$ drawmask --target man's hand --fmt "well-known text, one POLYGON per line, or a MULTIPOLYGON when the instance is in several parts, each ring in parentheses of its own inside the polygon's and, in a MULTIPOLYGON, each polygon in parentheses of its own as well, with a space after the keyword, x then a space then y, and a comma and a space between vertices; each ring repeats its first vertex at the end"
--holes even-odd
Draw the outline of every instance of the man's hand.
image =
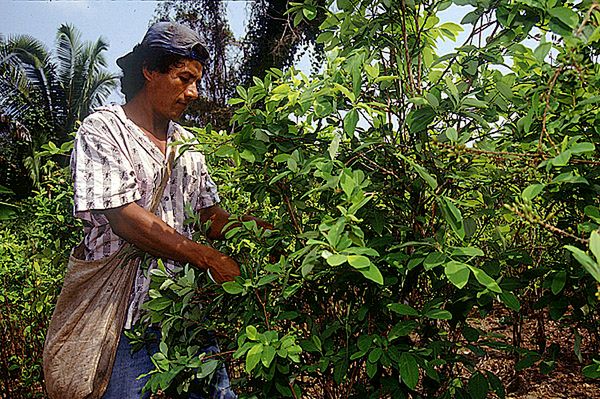
POLYGON ((215 281, 215 282, 220 284, 229 281, 233 281, 235 277, 240 275, 240 270, 238 264, 230 257, 217 251, 215 251, 217 255, 209 261, 208 268, 210 274, 215 281))

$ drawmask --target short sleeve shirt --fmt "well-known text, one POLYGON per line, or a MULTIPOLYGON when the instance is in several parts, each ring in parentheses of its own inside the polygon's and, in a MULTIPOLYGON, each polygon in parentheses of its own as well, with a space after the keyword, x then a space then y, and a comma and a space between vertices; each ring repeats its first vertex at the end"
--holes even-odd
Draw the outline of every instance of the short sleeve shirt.
MULTIPOLYGON (((84 120, 75 137, 74 149, 71 156, 71 167, 74 185, 74 215, 84 221, 84 236, 83 243, 86 260, 94 260, 109 256, 120 248, 124 241, 112 231, 105 216, 91 211, 114 208, 134 202, 147 210, 165 167, 166 157, 136 124, 127 118, 121 106, 113 105, 99 109, 84 120)), ((155 214, 185 237, 192 238, 192 227, 186 224, 186 207, 195 211, 209 207, 219 202, 216 186, 208 173, 203 154, 197 151, 186 151, 176 157, 171 174, 155 214)), ((138 270, 132 293, 125 327, 129 328, 141 317, 140 307, 147 295, 150 281, 142 270, 138 270)), ((171 122, 167 133, 167 144, 180 139, 191 139, 192 135, 176 123, 171 122)), ((173 263, 165 260, 165 266, 169 269, 175 267, 173 263)), ((156 267, 156 260, 149 267, 156 267)))

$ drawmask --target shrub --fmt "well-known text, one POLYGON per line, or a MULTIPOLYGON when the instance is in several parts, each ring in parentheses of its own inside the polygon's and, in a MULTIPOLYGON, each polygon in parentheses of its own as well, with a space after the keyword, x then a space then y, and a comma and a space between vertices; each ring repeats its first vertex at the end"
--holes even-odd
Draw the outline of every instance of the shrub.
POLYGON ((32 196, 17 203, 14 218, 0 222, 0 276, 2 289, 0 293, 0 329, 5 341, 0 350, 0 396, 13 398, 28 397, 45 397, 44 393, 41 358, 46 331, 61 285, 68 254, 80 236, 80 224, 72 217, 72 192, 67 169, 59 168, 53 161, 43 162, 44 179, 32 196))
MULTIPOLYGON (((485 397, 490 391, 504 398, 504 386, 495 373, 479 366, 479 361, 491 352, 502 351, 515 359, 515 372, 534 366, 547 373, 556 365, 557 347, 547 348, 544 327, 549 318, 566 324, 575 332, 575 353, 581 361, 591 361, 581 350, 581 335, 587 332, 596 346, 598 263, 584 252, 589 242, 594 255, 598 217, 597 135, 598 131, 598 11, 593 3, 496 3, 466 2, 473 7, 460 24, 442 23, 436 15, 452 2, 338 1, 328 9, 318 9, 309 2, 289 4, 294 25, 326 12, 318 41, 326 46, 328 61, 322 72, 310 78, 292 68, 285 72, 273 69, 247 89, 238 86, 232 138, 210 129, 197 131, 199 145, 212 159, 224 159, 217 171, 226 177, 220 191, 233 210, 253 210, 276 223, 276 233, 262 232, 246 222, 228 232, 229 242, 218 247, 241 261, 243 276, 214 290, 203 275, 187 267, 177 279, 155 271, 149 321, 163 323, 163 342, 148 388, 184 391, 192 376, 209 379, 220 356, 201 359, 193 351, 208 332, 216 333, 245 397, 485 397), (466 44, 447 55, 436 56, 436 40, 452 38, 470 24, 472 31, 466 44), (510 336, 497 335, 476 322, 500 311, 513 328, 510 336), (536 345, 525 345, 521 330, 524 317, 537 320, 536 345), (522 43, 534 35, 540 39, 528 48, 522 43)), ((590 365, 586 375, 594 375, 597 366, 590 365)))

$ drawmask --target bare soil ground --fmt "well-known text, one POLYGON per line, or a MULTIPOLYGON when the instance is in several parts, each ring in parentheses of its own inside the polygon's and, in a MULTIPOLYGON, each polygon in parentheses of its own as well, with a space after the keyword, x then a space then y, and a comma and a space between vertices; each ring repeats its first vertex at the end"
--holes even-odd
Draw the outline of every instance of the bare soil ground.
MULTIPOLYGON (((484 369, 494 372, 504 383, 506 390, 506 397, 512 399, 556 399, 560 398, 571 399, 600 399, 600 380, 587 378, 582 375, 581 369, 591 362, 592 357, 598 358, 600 354, 594 348, 594 338, 582 332, 581 351, 583 363, 579 362, 574 350, 575 334, 569 327, 561 326, 559 322, 551 321, 546 313, 543 320, 546 348, 555 343, 561 348, 556 360, 555 368, 547 374, 540 372, 539 363, 516 373, 514 369, 515 359, 500 351, 494 350, 488 350, 488 355, 481 360, 479 366, 484 369)), ((491 317, 477 320, 478 326, 486 331, 501 334, 508 338, 507 343, 512 343, 512 324, 506 324, 500 323, 508 313, 499 312, 491 317)), ((537 351, 539 333, 537 320, 525 319, 521 334, 521 347, 537 351)))

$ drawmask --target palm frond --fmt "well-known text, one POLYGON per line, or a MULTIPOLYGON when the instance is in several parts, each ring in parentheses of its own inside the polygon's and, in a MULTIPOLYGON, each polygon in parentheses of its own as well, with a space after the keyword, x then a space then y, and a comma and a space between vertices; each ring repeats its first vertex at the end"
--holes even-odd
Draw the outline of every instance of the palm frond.
POLYGON ((60 82, 67 93, 68 104, 70 104, 74 89, 73 80, 76 73, 76 69, 77 63, 82 47, 80 40, 80 34, 75 27, 69 24, 63 24, 58 28, 56 43, 56 50, 57 67, 56 71, 60 82))

